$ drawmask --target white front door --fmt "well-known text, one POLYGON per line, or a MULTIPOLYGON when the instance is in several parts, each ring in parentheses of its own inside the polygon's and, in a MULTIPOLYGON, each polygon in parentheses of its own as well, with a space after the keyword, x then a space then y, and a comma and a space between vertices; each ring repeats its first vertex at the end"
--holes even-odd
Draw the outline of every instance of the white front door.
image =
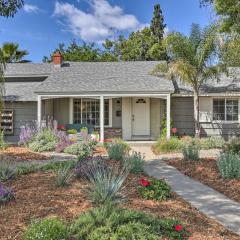
POLYGON ((132 135, 135 136, 149 136, 150 134, 150 99, 148 98, 144 98, 138 97, 140 98, 132 98, 132 135))

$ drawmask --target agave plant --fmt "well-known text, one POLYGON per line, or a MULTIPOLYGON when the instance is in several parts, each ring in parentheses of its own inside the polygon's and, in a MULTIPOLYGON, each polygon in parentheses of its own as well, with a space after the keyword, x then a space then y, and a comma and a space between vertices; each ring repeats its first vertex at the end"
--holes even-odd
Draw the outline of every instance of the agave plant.
POLYGON ((55 181, 55 185, 58 187, 62 187, 67 186, 73 177, 74 174, 70 166, 63 166, 65 167, 60 167, 57 172, 57 175, 55 181))
POLYGON ((14 178, 14 177, 16 173, 16 168, 15 164, 12 163, 11 160, 4 160, 4 159, 0 161, 0 181, 6 181, 10 179, 14 178))
POLYGON ((89 196, 93 203, 95 203, 99 205, 104 205, 111 204, 113 205, 118 204, 126 200, 127 198, 126 189, 126 185, 125 183, 127 178, 129 174, 129 168, 124 166, 125 167, 120 168, 116 167, 112 167, 104 168, 100 166, 100 167, 96 165, 92 169, 88 174, 88 178, 90 182, 90 185, 88 189, 89 196))

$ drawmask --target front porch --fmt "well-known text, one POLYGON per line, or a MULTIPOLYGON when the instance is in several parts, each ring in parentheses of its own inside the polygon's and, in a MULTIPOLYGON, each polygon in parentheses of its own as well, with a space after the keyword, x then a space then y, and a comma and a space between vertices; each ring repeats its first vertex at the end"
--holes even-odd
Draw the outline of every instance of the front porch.
POLYGON ((106 94, 102 95, 38 95, 37 116, 39 127, 41 127, 43 120, 50 118, 56 120, 60 124, 84 124, 91 125, 94 130, 98 131, 100 135, 100 141, 104 143, 104 139, 115 137, 121 137, 125 140, 132 141, 149 141, 157 139, 160 135, 161 131, 161 124, 164 119, 166 119, 166 129, 168 139, 171 133, 170 119, 171 111, 171 98, 170 94, 106 94))

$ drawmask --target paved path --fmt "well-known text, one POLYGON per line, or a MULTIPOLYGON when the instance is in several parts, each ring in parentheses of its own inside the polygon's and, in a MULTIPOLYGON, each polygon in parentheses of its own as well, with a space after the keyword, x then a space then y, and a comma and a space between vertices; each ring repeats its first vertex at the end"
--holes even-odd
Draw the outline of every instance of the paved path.
POLYGON ((165 178, 168 183, 177 194, 192 205, 208 216, 214 219, 223 225, 230 230, 240 235, 240 204, 229 199, 223 195, 209 187, 188 177, 181 173, 173 167, 168 165, 161 159, 156 159, 156 156, 152 152, 149 146, 132 146, 133 150, 135 151, 144 153, 146 157, 146 164, 145 169, 147 173, 151 176, 158 178, 165 178))

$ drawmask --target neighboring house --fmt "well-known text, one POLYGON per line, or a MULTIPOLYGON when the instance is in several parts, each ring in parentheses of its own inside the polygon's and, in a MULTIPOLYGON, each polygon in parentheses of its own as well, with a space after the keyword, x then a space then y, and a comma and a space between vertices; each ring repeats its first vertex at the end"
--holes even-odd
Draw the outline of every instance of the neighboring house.
MULTIPOLYGON (((99 63, 79 62, 70 62, 64 63, 60 54, 54 54, 53 63, 44 63, 40 64, 26 63, 8 64, 5 76, 5 111, 2 113, 13 117, 5 118, 9 128, 5 131, 10 133, 7 137, 8 141, 15 142, 19 140, 20 127, 37 120, 39 124, 44 120, 51 118, 57 120, 58 124, 85 123, 94 127, 100 131, 101 141, 109 137, 120 136, 127 140, 152 140, 158 138, 161 132, 161 122, 166 117, 168 138, 171 132, 170 121, 177 130, 180 135, 194 135, 193 114, 193 100, 191 91, 187 86, 161 78, 150 75, 151 70, 160 62, 103 62, 99 63)), ((222 136, 227 137, 239 134, 240 77, 232 78, 223 76, 221 82, 211 81, 202 86, 200 100, 200 112, 201 136, 222 136)))

